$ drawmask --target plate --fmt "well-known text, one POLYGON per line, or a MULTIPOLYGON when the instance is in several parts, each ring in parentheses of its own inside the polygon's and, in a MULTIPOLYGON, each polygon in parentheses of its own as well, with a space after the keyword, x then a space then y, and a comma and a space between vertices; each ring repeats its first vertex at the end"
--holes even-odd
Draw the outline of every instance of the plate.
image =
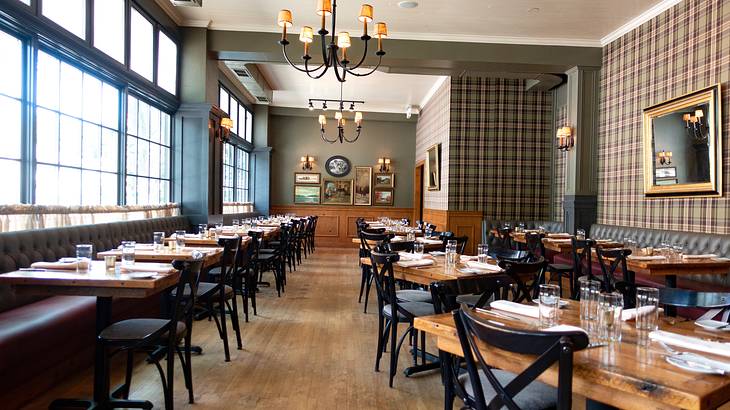
POLYGON ((684 370, 697 373, 708 374, 719 374, 724 375, 725 373, 723 370, 714 368, 700 363, 696 363, 685 359, 680 356, 667 356, 666 361, 671 364, 684 370))
MULTIPOLYGON (((564 308, 568 306, 569 302, 561 299, 559 302, 559 306, 560 308, 564 308)), ((535 304, 539 305, 539 299, 534 299, 531 301, 535 304)))
POLYGON ((434 252, 429 252, 430 255, 435 256, 444 256, 445 254, 445 252, 439 251, 432 251, 434 252))
POLYGON ((698 326, 708 330, 730 331, 730 325, 726 322, 719 321, 715 320, 698 320, 693 323, 698 326))
POLYGON ((155 272, 130 272, 126 274, 130 279, 146 279, 151 278, 157 275, 157 273, 155 272))

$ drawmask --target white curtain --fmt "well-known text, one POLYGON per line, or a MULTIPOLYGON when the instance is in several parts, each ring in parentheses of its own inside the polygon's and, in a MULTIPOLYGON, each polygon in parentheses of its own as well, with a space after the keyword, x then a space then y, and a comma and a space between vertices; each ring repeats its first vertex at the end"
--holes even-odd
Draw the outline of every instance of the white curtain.
POLYGON ((253 203, 235 202, 225 202, 223 205, 223 214, 234 214, 249 213, 253 212, 253 203))

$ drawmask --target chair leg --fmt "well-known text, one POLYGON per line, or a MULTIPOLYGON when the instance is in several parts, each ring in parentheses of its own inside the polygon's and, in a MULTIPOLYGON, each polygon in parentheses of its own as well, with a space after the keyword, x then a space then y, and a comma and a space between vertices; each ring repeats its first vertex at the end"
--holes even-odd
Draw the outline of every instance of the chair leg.
POLYGON ((226 317, 226 309, 224 292, 225 290, 221 288, 220 295, 219 305, 220 317, 220 334, 223 341, 224 347, 225 361, 228 362, 230 361, 230 354, 229 350, 227 330, 226 317))
POLYGON ((127 361, 126 366, 124 387, 122 393, 122 398, 126 400, 129 398, 129 393, 130 389, 133 370, 133 357, 134 353, 132 349, 127 350, 127 361))
POLYGON ((359 293, 358 303, 361 303, 363 294, 367 280, 368 274, 367 275, 367 270, 368 266, 366 265, 362 265, 361 268, 361 283, 359 293))
POLYGON ((240 326, 238 314, 237 297, 234 290, 234 293, 232 299, 231 317, 232 325, 236 334, 237 344, 237 349, 242 351, 242 343, 240 330, 240 326))
POLYGON ((372 283, 372 272, 370 272, 368 277, 366 281, 366 286, 365 295, 364 308, 363 312, 367 314, 367 309, 368 305, 369 295, 372 283))
MULTIPOLYGON (((397 370, 397 360, 398 358, 397 353, 396 342, 398 323, 396 317, 391 320, 391 324, 390 335, 391 333, 390 342, 391 347, 390 350, 390 355, 389 378, 389 387, 392 388, 393 386, 393 381, 395 374, 397 370)), ((393 313, 397 316, 397 311, 393 313)))
POLYGON ((378 335, 377 346, 375 366, 375 371, 379 373, 379 366, 380 360, 382 356, 383 350, 384 323, 384 318, 379 314, 378 325, 378 335))
POLYGON ((421 348, 421 360, 423 365, 427 364, 426 363, 426 333, 422 331, 420 332, 421 340, 420 346, 421 348))
POLYGON ((188 391, 189 399, 189 403, 193 405, 194 401, 193 383, 192 374, 191 349, 192 322, 193 320, 189 320, 187 332, 185 339, 185 371, 187 374, 187 378, 189 381, 188 391))
MULTIPOLYGON (((242 298, 243 308, 245 320, 246 323, 250 322, 249 321, 249 309, 248 284, 241 286, 240 290, 242 298)), ((244 281, 248 282, 248 279, 244 281)))

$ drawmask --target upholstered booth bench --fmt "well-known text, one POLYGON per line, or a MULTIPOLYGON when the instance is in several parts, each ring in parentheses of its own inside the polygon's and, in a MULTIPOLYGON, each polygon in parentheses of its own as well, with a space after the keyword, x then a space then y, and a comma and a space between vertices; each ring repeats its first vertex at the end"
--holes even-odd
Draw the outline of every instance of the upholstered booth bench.
MULTIPOLYGON (((3 408, 17 408, 35 395, 48 389, 71 373, 88 366, 92 363, 95 319, 95 297, 65 296, 44 297, 16 294, 10 286, 0 286, 0 374, 4 375, 3 385, 0 389, 0 402, 3 408)), ((169 234, 179 229, 190 229, 187 217, 178 216, 135 221, 0 233, 0 274, 26 267, 37 261, 55 261, 62 257, 75 256, 75 244, 93 244, 95 252, 118 247, 123 240, 151 242, 154 231, 163 231, 169 234)), ((113 307, 113 320, 137 316, 147 316, 159 311, 159 296, 141 300, 115 300, 113 307)))

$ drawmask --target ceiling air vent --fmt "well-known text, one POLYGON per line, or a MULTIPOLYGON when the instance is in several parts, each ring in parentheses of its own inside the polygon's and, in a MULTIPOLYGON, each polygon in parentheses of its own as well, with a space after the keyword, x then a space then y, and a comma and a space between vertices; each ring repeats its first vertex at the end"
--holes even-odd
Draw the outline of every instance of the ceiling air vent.
POLYGON ((236 76, 243 77, 250 77, 250 75, 248 71, 244 69, 241 69, 237 68, 232 70, 238 75, 236 76))
POLYGON ((256 97, 258 102, 267 104, 271 102, 270 101, 269 98, 260 96, 258 96, 256 97))
POLYGON ((270 104, 273 96, 273 93, 270 87, 258 69, 255 64, 248 63, 240 61, 225 61, 224 63, 236 76, 238 80, 243 86, 255 99, 258 104, 270 104))
POLYGON ((171 2, 174 6, 183 7, 202 7, 202 4, 203 0, 170 0, 171 2))

